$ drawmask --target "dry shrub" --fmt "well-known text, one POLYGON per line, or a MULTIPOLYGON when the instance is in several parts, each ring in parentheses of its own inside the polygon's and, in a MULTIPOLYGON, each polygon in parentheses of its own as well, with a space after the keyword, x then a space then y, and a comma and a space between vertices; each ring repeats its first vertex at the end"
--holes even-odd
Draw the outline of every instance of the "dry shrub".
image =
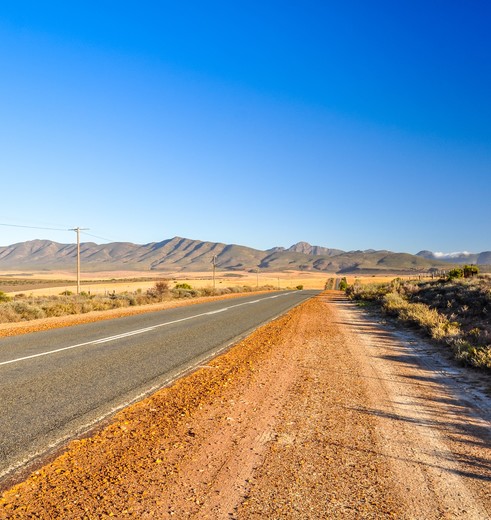
POLYGON ((426 305, 421 303, 410 303, 397 293, 388 293, 384 298, 384 309, 388 312, 397 315, 401 320, 415 324, 423 328, 432 338, 440 341, 458 335, 460 331, 458 324, 448 320, 435 309, 433 309, 426 305))
POLYGON ((214 289, 212 288, 214 287, 205 287, 200 290, 202 296, 212 296, 218 294, 220 290, 214 289))
POLYGON ((13 305, 9 303, 0 305, 0 323, 10 323, 17 322, 22 320, 21 316, 17 313, 13 305))
POLYGON ((154 287, 147 290, 147 297, 154 300, 163 301, 169 297, 170 290, 168 282, 169 281, 163 280, 155 283, 154 287))
POLYGON ((457 359, 472 366, 491 369, 491 346, 489 342, 491 335, 491 324, 488 310, 491 306, 491 285, 488 279, 475 279, 471 281, 450 282, 446 281, 420 283, 395 281, 390 284, 375 284, 368 286, 350 286, 346 292, 352 299, 373 301, 381 305, 384 311, 407 323, 415 325, 423 330, 433 339, 450 345, 457 359))
POLYGON ((385 295, 389 293, 392 289, 390 284, 385 284, 375 283, 363 285, 356 282, 352 285, 348 285, 346 289, 346 294, 351 298, 356 300, 371 301, 380 301, 385 295))
POLYGON ((15 312, 21 319, 17 321, 27 321, 40 318, 44 318, 46 315, 42 308, 34 302, 26 301, 16 301, 12 303, 12 307, 15 312))
POLYGON ((481 347, 481 348, 473 346, 467 341, 461 338, 458 338, 453 341, 450 344, 453 350, 455 357, 460 361, 475 367, 478 368, 484 368, 491 369, 491 346, 481 347))

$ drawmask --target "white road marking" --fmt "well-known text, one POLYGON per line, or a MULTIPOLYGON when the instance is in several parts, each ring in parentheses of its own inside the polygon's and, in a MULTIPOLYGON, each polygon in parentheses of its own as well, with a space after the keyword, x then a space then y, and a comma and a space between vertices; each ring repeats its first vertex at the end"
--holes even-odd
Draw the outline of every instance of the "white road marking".
POLYGON ((43 352, 6 361, 0 362, 0 366, 11 364, 22 361, 49 355, 85 346, 101 344, 136 335, 142 334, 162 327, 181 322, 209 315, 217 314, 240 306, 252 304, 279 297, 289 295, 294 291, 277 295, 271 296, 248 302, 244 302, 226 307, 218 310, 199 314, 163 323, 149 327, 132 331, 91 341, 43 352))
MULTIPOLYGON (((151 386, 137 395, 115 406, 98 417, 81 426, 75 431, 59 438, 49 443, 46 449, 42 449, 27 455, 20 461, 15 462, 0 474, 0 478, 21 467, 37 457, 42 455, 59 446, 64 442, 90 431, 91 428, 105 418, 111 416, 117 412, 130 405, 139 401, 145 397, 152 394, 157 390, 169 385, 184 375, 191 372, 196 368, 206 368, 206 366, 201 366, 199 363, 205 362, 214 358, 219 354, 229 348, 234 342, 223 345, 216 350, 210 353, 204 358, 176 372, 164 381, 156 385, 151 386)), ((207 367, 211 369, 216 367, 207 367)))

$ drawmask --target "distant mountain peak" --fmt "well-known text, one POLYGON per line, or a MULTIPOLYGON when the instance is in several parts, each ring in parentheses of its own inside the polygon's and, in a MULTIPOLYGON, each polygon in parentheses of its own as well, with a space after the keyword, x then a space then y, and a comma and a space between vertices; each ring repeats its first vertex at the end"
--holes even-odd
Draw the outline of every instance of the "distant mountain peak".
POLYGON ((301 241, 293 245, 285 251, 300 253, 317 256, 334 256, 343 253, 344 251, 337 249, 333 249, 320 246, 314 246, 305 241, 301 241))
POLYGON ((309 254, 311 254, 311 253, 313 246, 307 242, 303 241, 301 241, 294 244, 287 249, 287 251, 298 252, 309 254))

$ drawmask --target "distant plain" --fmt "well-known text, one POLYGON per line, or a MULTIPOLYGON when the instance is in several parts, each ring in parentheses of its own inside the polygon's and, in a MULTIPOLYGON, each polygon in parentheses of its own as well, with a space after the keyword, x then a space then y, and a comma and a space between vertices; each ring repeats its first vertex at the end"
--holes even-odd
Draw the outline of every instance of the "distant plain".
MULTIPOLYGON (((91 294, 103 294, 113 292, 132 292, 140 290, 145 291, 154 286, 158 280, 169 280, 172 286, 179 283, 187 283, 194 288, 213 287, 213 273, 209 271, 189 272, 169 272, 156 275, 147 271, 102 271, 81 274, 81 291, 87 292, 91 294)), ((217 271, 215 275, 215 285, 217 289, 237 286, 262 287, 267 285, 281 289, 295 288, 301 285, 305 289, 324 289, 326 282, 329 278, 341 279, 339 274, 291 270, 280 272, 264 272, 252 273, 247 271, 221 272, 217 271)), ((0 271, 0 290, 12 296, 17 294, 36 295, 57 295, 65 291, 76 291, 76 273, 68 271, 10 271, 0 271)), ((365 275, 355 276, 346 276, 348 283, 353 283, 355 279, 362 283, 385 282, 394 279, 396 275, 365 275)), ((411 276, 401 276, 407 280, 411 276)))

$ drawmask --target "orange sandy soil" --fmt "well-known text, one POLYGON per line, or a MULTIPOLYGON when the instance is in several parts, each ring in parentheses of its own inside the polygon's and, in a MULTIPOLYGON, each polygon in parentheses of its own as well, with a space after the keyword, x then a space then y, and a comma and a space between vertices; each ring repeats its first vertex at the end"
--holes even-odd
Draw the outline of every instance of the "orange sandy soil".
POLYGON ((392 358, 402 347, 335 292, 328 292, 306 302, 284 316, 257 330, 241 343, 187 377, 117 414, 109 425, 89 438, 73 441, 61 456, 3 494, 0 500, 0 519, 194 518, 198 519, 445 518, 488 518, 491 508, 489 489, 491 452, 478 419, 464 414, 464 405, 449 404, 445 389, 414 364, 396 363, 392 358), (403 398, 415 404, 401 409, 403 398), (424 408, 419 408, 418 399, 424 400, 424 408))

